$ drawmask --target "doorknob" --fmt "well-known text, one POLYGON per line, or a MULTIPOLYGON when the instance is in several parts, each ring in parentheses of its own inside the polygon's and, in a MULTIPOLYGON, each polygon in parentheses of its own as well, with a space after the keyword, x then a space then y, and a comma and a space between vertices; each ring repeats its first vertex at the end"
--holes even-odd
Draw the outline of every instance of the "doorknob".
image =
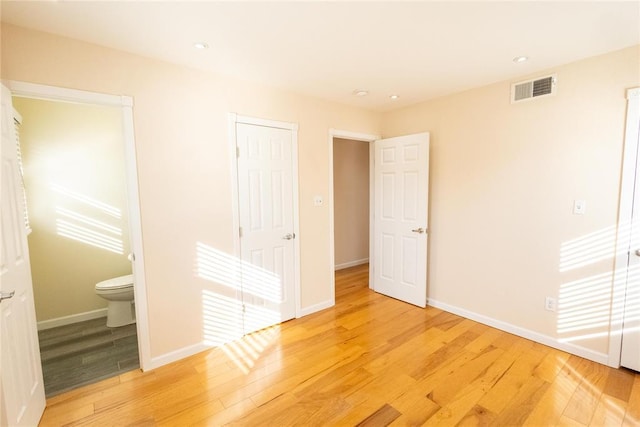
POLYGON ((291 240, 295 238, 295 233, 291 234, 293 233, 289 233, 284 236, 283 237, 284 240, 291 240))
POLYGON ((0 302, 3 300, 12 298, 15 294, 15 289, 14 291, 8 292, 0 292, 0 302))
POLYGON ((639 257, 640 257, 640 249, 636 249, 635 251, 635 255, 639 257))
POLYGON ((418 233, 420 233, 421 234, 425 232, 427 230, 425 230, 421 227, 419 228, 410 230, 413 232, 418 233))

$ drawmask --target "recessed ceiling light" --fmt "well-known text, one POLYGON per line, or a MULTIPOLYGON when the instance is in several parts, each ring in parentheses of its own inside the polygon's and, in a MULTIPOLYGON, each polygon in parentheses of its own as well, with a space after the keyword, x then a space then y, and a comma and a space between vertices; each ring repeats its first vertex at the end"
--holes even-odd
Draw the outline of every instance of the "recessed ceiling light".
POLYGON ((366 90, 356 90, 352 93, 355 95, 359 97, 363 97, 368 95, 370 93, 366 90))
POLYGON ((395 94, 391 95, 388 97, 392 100, 397 100, 399 97, 399 95, 395 94))
POLYGON ((526 62, 529 58, 526 56, 518 56, 514 58, 513 57, 513 62, 518 63, 526 62))
POLYGON ((196 42, 192 44, 195 49, 197 49, 201 50, 209 48, 209 46, 207 43, 203 42, 196 42))

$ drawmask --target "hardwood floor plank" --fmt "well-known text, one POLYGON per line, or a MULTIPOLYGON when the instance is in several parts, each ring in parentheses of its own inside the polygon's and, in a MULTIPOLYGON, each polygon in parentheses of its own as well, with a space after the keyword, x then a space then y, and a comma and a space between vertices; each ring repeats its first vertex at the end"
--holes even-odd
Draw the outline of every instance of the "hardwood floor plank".
POLYGON ((458 426, 462 426, 469 427, 473 426, 482 427, 493 425, 500 425, 495 423, 498 416, 480 405, 476 405, 469 411, 457 425, 458 426))
POLYGON ((371 427, 386 426, 388 425, 401 415, 397 410, 388 404, 385 404, 372 414, 361 422, 356 425, 359 427, 371 427))
POLYGON ((304 425, 308 426, 403 425, 584 426, 593 425, 638 426, 640 418, 640 375, 627 370, 615 370, 431 307, 423 309, 374 293, 368 287, 367 265, 339 271, 336 276, 336 306, 250 335, 227 345, 212 349, 149 372, 133 371, 48 399, 41 426, 78 425, 108 426, 112 425, 209 426, 233 425, 250 426, 304 425))
POLYGON ((636 373, 634 375, 634 384, 631 393, 627 402, 627 408, 624 420, 622 425, 626 427, 635 426, 640 426, 640 374, 636 373))
POLYGON ((584 425, 589 425, 592 417, 596 409, 605 386, 610 369, 603 365, 594 363, 572 356, 569 360, 575 362, 574 373, 581 376, 581 381, 564 411, 563 416, 574 420, 584 425))

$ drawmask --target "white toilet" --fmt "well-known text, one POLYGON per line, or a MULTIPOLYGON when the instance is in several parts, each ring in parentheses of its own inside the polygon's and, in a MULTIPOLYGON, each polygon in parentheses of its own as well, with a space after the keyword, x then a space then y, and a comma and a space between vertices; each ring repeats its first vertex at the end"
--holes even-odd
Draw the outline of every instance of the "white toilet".
POLYGON ((135 323, 135 313, 133 283, 133 275, 122 276, 100 282, 95 285, 95 293, 108 301, 107 327, 117 327, 135 323))

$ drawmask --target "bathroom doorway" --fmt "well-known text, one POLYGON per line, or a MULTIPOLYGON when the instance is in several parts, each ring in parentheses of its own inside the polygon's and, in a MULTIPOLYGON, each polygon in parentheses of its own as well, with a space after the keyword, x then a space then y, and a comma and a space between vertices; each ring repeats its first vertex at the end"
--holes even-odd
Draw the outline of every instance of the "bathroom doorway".
POLYGON ((140 367, 136 324, 111 329, 106 326, 107 301, 96 294, 95 283, 132 273, 132 265, 128 257, 131 251, 122 109, 116 107, 13 96, 13 102, 19 121, 19 134, 27 212, 25 219, 29 232, 28 241, 45 388, 47 397, 140 367))

